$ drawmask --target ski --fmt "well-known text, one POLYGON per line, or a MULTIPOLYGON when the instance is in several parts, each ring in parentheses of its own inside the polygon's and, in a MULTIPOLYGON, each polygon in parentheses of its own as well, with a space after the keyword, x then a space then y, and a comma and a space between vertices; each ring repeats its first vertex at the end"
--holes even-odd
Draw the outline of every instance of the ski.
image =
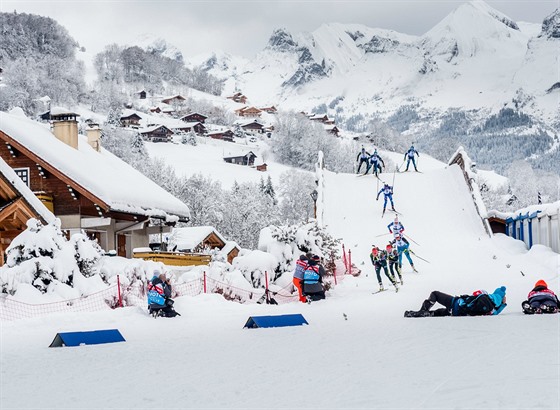
POLYGON ((389 235, 391 235, 391 233, 385 233, 383 234, 377 235, 374 237, 379 237, 389 235))
POLYGON ((386 291, 386 289, 381 289, 383 290, 379 290, 371 293, 375 295, 376 294, 386 291))

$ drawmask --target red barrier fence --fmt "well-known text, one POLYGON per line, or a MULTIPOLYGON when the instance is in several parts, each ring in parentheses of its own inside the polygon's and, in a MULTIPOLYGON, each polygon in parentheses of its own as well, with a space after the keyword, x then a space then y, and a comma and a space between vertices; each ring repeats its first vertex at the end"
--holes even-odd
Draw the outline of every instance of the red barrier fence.
MULTIPOLYGON (((117 275, 117 283, 101 291, 79 298, 55 302, 39 304, 31 304, 15 300, 5 295, 0 295, 0 321, 5 321, 37 317, 57 313, 88 312, 113 309, 125 306, 146 306, 146 285, 139 281, 123 287, 117 275)), ((209 277, 205 271, 200 278, 185 282, 173 284, 173 297, 182 296, 194 296, 206 293, 214 293, 221 294, 225 299, 241 303, 271 303, 271 298, 278 304, 290 303, 298 301, 298 294, 291 282, 283 288, 276 290, 270 290, 268 280, 268 272, 265 273, 265 289, 242 289, 209 277)), ((334 269, 335 275, 328 276, 325 280, 331 287, 342 280, 345 273, 340 269, 334 269)))

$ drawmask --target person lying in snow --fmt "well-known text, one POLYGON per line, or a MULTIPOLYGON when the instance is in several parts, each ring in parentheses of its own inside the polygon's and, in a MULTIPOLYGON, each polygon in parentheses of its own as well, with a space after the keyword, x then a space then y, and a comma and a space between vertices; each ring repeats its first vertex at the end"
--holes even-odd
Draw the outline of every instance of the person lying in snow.
POLYGON ((170 280, 166 277, 165 273, 160 273, 158 270, 154 271, 154 275, 148 284, 147 294, 148 300, 148 312, 155 317, 159 316, 168 317, 174 317, 180 314, 174 310, 173 306, 174 302, 171 298, 171 294, 172 290, 170 280))
POLYGON ((560 301, 554 292, 548 288, 547 283, 541 279, 535 283, 534 288, 528 293, 528 300, 522 302, 522 308, 524 313, 526 314, 557 313, 560 309, 560 301))
POLYGON ((409 317, 454 316, 474 316, 497 315, 507 306, 506 301, 506 286, 501 286, 494 291, 494 293, 490 294, 483 290, 476 291, 471 295, 452 296, 438 291, 434 291, 430 294, 429 298, 424 301, 419 311, 405 311, 404 316, 409 317), (432 311, 429 309, 437 302, 445 307, 432 311))

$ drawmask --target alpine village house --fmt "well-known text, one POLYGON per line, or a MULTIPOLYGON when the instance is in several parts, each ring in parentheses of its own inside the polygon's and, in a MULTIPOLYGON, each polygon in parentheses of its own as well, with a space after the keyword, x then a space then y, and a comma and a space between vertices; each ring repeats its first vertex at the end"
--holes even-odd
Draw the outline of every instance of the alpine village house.
MULTIPOLYGON (((68 235, 84 230, 90 238, 95 238, 104 250, 116 250, 119 256, 131 257, 133 248, 149 246, 149 234, 168 232, 176 222, 188 222, 190 215, 188 206, 136 170, 100 146, 100 129, 94 124, 87 129, 87 137, 78 134, 77 114, 62 109, 52 108, 50 126, 33 121, 21 115, 14 115, 0 112, 0 155, 3 160, 61 222, 61 227, 68 235)), ((10 205, 10 201, 18 201, 18 194, 3 181, 3 211, 10 205)), ((2 249, 8 246, 9 239, 25 229, 25 224, 18 223, 10 227, 10 237, 3 236, 2 249)), ((25 208, 26 201, 20 200, 19 204, 25 208)))

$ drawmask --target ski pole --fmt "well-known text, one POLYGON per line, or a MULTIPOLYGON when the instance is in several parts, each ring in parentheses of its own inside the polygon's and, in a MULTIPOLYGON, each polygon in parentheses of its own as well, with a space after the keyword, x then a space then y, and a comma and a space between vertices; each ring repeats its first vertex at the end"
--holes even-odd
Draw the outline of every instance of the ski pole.
POLYGON ((412 250, 408 249, 409 252, 413 254, 413 255, 419 259, 420 259, 428 263, 432 263, 427 260, 419 256, 415 253, 412 250))
POLYGON ((377 235, 374 237, 379 237, 387 235, 390 235, 392 233, 385 233, 383 234, 377 235))
POLYGON ((409 235, 405 234, 404 236, 409 239, 413 242, 419 246, 421 246, 418 242, 414 241, 409 235))

